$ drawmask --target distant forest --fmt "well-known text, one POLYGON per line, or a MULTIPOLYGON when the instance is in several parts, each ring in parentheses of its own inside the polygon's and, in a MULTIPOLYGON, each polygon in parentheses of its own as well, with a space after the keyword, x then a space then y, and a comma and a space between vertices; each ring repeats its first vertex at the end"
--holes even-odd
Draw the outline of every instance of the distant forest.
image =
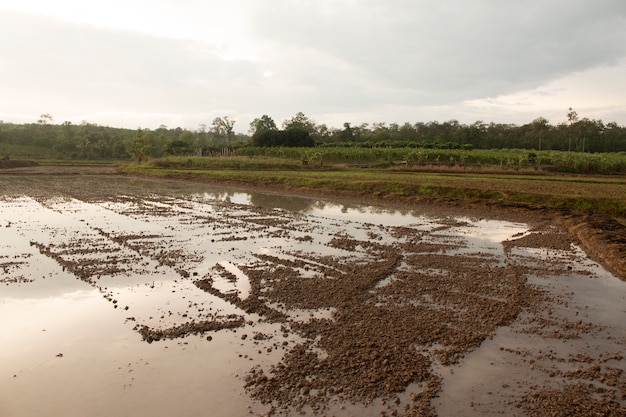
POLYGON ((571 108, 567 122, 552 126, 547 119, 541 117, 523 125, 476 122, 472 124, 462 124, 457 121, 394 124, 378 123, 355 126, 345 122, 342 128, 330 128, 325 125, 319 125, 301 113, 284 122, 279 130, 271 117, 265 115, 251 122, 248 134, 234 133, 235 121, 227 117, 216 118, 210 126, 202 125, 195 131, 164 126, 154 129, 127 129, 103 126, 85 122, 77 125, 70 122, 55 124, 50 114, 43 114, 37 122, 28 124, 0 123, 0 158, 93 159, 126 159, 140 155, 146 158, 156 158, 171 155, 213 155, 253 146, 295 146, 389 148, 480 149, 512 149, 545 150, 599 153, 626 152, 626 127, 611 122, 606 124, 599 120, 581 119, 571 108), (303 135, 308 135, 309 140, 303 140, 303 135))

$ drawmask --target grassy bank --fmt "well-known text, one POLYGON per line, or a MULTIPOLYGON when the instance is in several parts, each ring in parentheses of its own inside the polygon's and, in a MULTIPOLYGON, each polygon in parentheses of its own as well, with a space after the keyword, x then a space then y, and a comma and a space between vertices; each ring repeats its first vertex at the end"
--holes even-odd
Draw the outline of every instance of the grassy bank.
POLYGON ((281 189, 311 189, 330 194, 339 193, 402 198, 420 196, 431 196, 464 199, 495 200, 506 202, 518 202, 551 207, 588 210, 609 214, 624 223, 626 219, 626 177, 593 175, 557 174, 530 168, 523 170, 508 170, 493 166, 473 167, 414 167, 403 164, 374 164, 364 167, 336 164, 313 167, 307 163, 288 158, 231 156, 227 157, 195 158, 173 158, 154 160, 141 165, 133 164, 123 167, 125 173, 201 181, 221 182, 281 189))

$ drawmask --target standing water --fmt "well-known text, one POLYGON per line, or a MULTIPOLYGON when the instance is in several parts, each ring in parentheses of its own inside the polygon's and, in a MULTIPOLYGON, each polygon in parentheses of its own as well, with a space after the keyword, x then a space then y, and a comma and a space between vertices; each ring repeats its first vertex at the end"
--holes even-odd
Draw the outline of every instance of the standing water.
POLYGON ((554 392, 592 407, 625 407, 623 349, 626 336, 626 285, 590 259, 561 231, 544 222, 525 222, 478 218, 461 213, 437 215, 279 195, 211 189, 197 185, 81 176, 68 185, 65 178, 6 178, 0 178, 0 348, 0 416, 224 416, 256 414, 382 415, 523 415, 550 405, 554 392))

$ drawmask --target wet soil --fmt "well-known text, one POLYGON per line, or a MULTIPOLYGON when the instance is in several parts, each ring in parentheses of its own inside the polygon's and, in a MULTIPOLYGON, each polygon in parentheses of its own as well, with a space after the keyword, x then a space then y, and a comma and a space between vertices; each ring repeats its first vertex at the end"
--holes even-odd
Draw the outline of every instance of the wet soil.
POLYGON ((4 159, 0 159, 0 169, 24 168, 27 167, 35 167, 39 165, 39 164, 33 161, 21 160, 12 160, 6 157, 4 159))
MULTIPOLYGON (((143 181, 83 172, 79 176, 34 179, 31 173, 0 177, 3 208, 20 207, 25 211, 69 214, 77 223, 22 221, 18 215, 0 220, 0 229, 5 236, 25 235, 31 249, 0 257, 0 286, 30 285, 35 278, 23 272, 38 254, 55 262, 61 269, 99 291, 115 310, 123 311, 125 320, 146 344, 195 338, 203 344, 226 332, 239 342, 239 356, 251 363, 238 377, 251 401, 250 414, 269 415, 391 415, 420 416, 473 415, 566 416, 620 416, 626 414, 626 392, 624 284, 595 261, 624 277, 624 228, 607 217, 517 205, 429 199, 385 201, 400 211, 418 209, 426 216, 378 223, 361 219, 363 196, 352 196, 342 209, 348 217, 276 209, 254 201, 238 204, 231 193, 224 199, 188 194, 184 184, 143 181), (172 293, 182 293, 184 307, 176 307, 172 300, 145 309, 118 286, 130 281, 148 295, 164 281, 167 275, 172 293), (604 293, 596 301, 593 290, 608 285, 612 286, 613 301, 604 293)), ((287 197, 291 204, 324 209, 324 202, 287 197)))

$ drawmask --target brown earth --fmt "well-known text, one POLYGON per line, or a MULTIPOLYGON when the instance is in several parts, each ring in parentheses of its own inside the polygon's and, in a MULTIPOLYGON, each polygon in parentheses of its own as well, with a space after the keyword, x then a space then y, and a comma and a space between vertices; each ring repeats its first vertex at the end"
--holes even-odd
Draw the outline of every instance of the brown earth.
MULTIPOLYGON (((601 213, 587 212, 565 208, 557 209, 522 203, 513 203, 488 200, 456 199, 427 196, 416 196, 412 197, 393 195, 376 195, 346 191, 330 191, 274 184, 270 185, 256 184, 252 187, 246 184, 229 181, 227 185, 254 190, 263 189, 268 192, 323 198, 341 198, 364 204, 380 203, 398 207, 422 208, 440 213, 461 211, 478 215, 489 214, 490 217, 503 217, 525 222, 541 217, 557 222, 569 232, 592 258, 598 261, 622 279, 626 281, 626 226, 609 216, 601 213)), ((15 168, 8 170, 0 170, 0 174, 51 175, 115 175, 119 172, 113 167, 85 166, 42 166, 34 161, 0 160, 0 168, 15 168)), ((198 182, 220 184, 219 182, 203 179, 193 179, 198 182)))
MULTIPOLYGON (((375 400, 384 405, 380 415, 437 416, 433 403, 442 390, 440 369, 453 366, 495 334, 496 329, 518 322, 517 332, 563 341, 599 336, 601 329, 594 324, 545 311, 546 303, 567 303, 530 284, 529 277, 562 276, 572 273, 571 263, 553 258, 543 263, 503 262, 487 254, 448 255, 457 248, 456 242, 443 240, 436 231, 425 232, 399 227, 380 229, 373 227, 368 241, 346 236, 334 236, 327 247, 360 254, 359 258, 298 254, 296 261, 257 253, 242 269, 250 280, 251 294, 246 300, 215 290, 211 277, 220 276, 229 279, 228 271, 216 267, 209 276, 195 278, 196 286, 270 322, 281 323, 284 337, 296 333, 303 342, 288 346, 272 335, 269 349, 285 349, 283 359, 269 369, 257 365, 244 378, 250 396, 271 407, 267 414, 311 413, 322 416, 336 411, 332 404, 372 404, 375 400), (295 322, 285 312, 302 310, 330 311, 330 317, 295 322), (376 237, 383 234, 395 237, 397 243, 391 244, 376 237), (385 286, 378 284, 393 277, 385 286)), ((456 213, 523 222, 532 226, 531 234, 505 242, 505 249, 540 248, 569 252, 576 244, 624 280, 626 276, 626 229, 615 220, 601 215, 517 204, 431 198, 407 198, 349 194, 341 197, 370 203, 376 202, 446 213, 456 213)), ((618 352, 600 357, 560 357, 555 353, 507 350, 532 364, 543 364, 546 376, 563 384, 544 383, 522 387, 515 403, 507 405, 527 416, 625 416, 626 376, 615 363, 624 360, 618 352)), ((197 321, 187 327, 159 329, 138 325, 136 330, 149 342, 247 325, 241 318, 229 317, 222 323, 197 321)), ((40 251, 54 256, 78 277, 91 277, 93 265, 64 261, 63 253, 54 253, 54 248, 40 247, 40 251)), ((277 192, 324 196, 316 190, 271 189, 277 192)), ((497 413, 500 406, 496 400, 492 405, 470 404, 497 413)), ((281 227, 279 220, 268 225, 281 227)))
POLYGON ((21 160, 13 160, 6 158, 2 159, 0 159, 0 169, 21 168, 38 166, 39 164, 33 161, 21 160))
MULTIPOLYGON (((382 204, 399 207, 424 210, 439 213, 453 213, 461 211, 465 213, 494 218, 504 218, 524 222, 531 222, 537 218, 548 219, 561 225, 584 249, 592 259, 597 260, 623 280, 626 280, 626 226, 609 215, 590 211, 573 210, 566 208, 557 209, 539 205, 505 202, 494 200, 462 199, 431 196, 407 196, 364 193, 342 190, 334 190, 330 191, 289 185, 273 184, 269 185, 257 184, 251 185, 228 180, 227 185, 239 187, 244 190, 263 190, 282 194, 332 199, 340 198, 344 200, 365 204, 382 204)), ((192 177, 188 180, 212 184, 224 184, 208 179, 201 179, 192 177)))

